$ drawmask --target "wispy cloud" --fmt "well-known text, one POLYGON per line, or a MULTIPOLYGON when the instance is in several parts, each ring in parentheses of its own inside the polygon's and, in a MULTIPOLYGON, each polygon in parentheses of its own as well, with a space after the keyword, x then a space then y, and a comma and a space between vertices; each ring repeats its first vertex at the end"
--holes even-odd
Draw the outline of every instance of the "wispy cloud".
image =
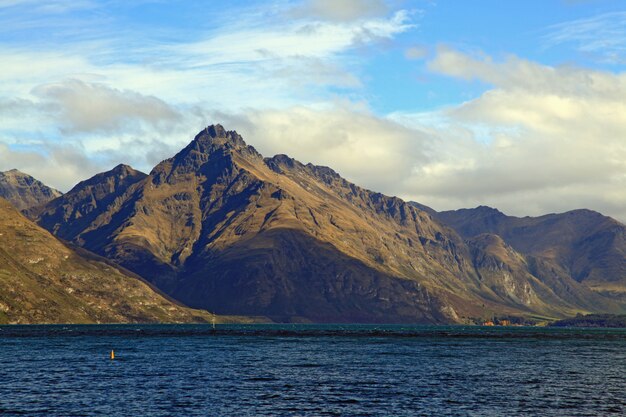
POLYGON ((0 0, 0 9, 3 9, 19 7, 28 7, 31 12, 56 13, 64 13, 73 10, 98 7, 96 2, 89 0, 48 0, 44 2, 37 0, 0 0))
MULTIPOLYGON (((69 78, 90 82, 96 81, 107 83, 113 88, 133 90, 167 100, 196 102, 207 98, 209 92, 219 93, 222 104, 230 107, 244 92, 249 105, 254 105, 255 97, 266 103, 288 104, 292 84, 284 75, 291 71, 298 72, 316 99, 328 87, 357 88, 361 85, 354 71, 355 67, 362 64, 363 56, 357 61, 350 56, 351 51, 382 39, 391 39, 413 27, 409 12, 400 10, 387 17, 380 17, 348 22, 328 22, 307 18, 277 21, 280 10, 269 16, 260 16, 255 11, 249 16, 241 15, 236 23, 228 22, 207 29, 194 31, 192 36, 179 37, 188 28, 172 31, 167 37, 160 33, 157 39, 140 31, 133 32, 112 22, 107 14, 103 13, 105 24, 96 24, 89 15, 84 25, 73 28, 71 37, 64 33, 59 41, 51 45, 46 41, 56 33, 52 29, 49 36, 36 38, 25 45, 20 36, 7 42, 0 48, 3 65, 0 69, 0 80, 10 88, 9 94, 24 94, 37 85, 60 81, 69 78)), ((46 23, 57 27, 54 19, 50 22, 38 21, 37 33, 46 32, 46 23)), ((12 15, 0 20, 11 25, 12 15)))
MULTIPOLYGON (((208 19, 192 12, 195 5, 190 5, 172 24, 170 19, 163 20, 164 25, 150 24, 127 25, 125 19, 137 4, 142 4, 142 11, 153 11, 154 1, 124 2, 116 0, 74 2, 58 0, 46 3, 27 0, 6 0, 0 3, 0 99, 0 143, 10 147, 0 151, 14 155, 19 152, 51 154, 46 146, 53 144, 82 149, 86 158, 98 166, 117 157, 149 170, 149 164, 166 157, 209 121, 209 115, 218 109, 224 112, 239 113, 250 109, 277 109, 332 100, 338 89, 358 93, 363 85, 358 69, 368 61, 362 46, 392 39, 414 27, 410 11, 385 8, 384 13, 374 12, 380 5, 371 2, 369 11, 341 11, 336 4, 310 1, 307 6, 323 7, 329 13, 358 13, 348 18, 334 18, 313 13, 286 18, 294 9, 293 2, 262 3, 265 7, 243 6, 228 15, 221 15, 219 9, 208 19), (154 145, 149 157, 146 151, 149 143, 154 145)), ((82 179, 76 176, 53 184, 61 189, 69 182, 82 179)), ((0 158, 0 170, 10 161, 21 158, 0 158)))
POLYGON ((564 44, 573 44, 579 51, 595 56, 608 63, 621 64, 626 63, 626 11, 603 14, 589 18, 570 21, 551 26, 548 30, 548 34, 543 37, 548 48, 564 44))
POLYGON ((176 55, 183 55, 192 60, 195 65, 211 65, 227 63, 245 63, 262 62, 271 59, 283 59, 293 57, 329 58, 358 44, 383 38, 390 38, 413 27, 406 11, 399 11, 389 18, 378 18, 355 22, 338 22, 302 21, 286 24, 276 28, 259 27, 219 33, 197 42, 185 44, 172 45, 172 52, 176 55))

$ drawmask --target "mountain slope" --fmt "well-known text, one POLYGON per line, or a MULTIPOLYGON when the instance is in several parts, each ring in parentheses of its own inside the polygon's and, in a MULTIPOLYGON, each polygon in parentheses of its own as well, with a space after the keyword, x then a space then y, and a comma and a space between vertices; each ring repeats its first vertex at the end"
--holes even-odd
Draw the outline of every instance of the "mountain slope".
POLYGON ((208 313, 179 306, 156 293, 144 282, 93 256, 85 257, 68 248, 49 233, 24 217, 4 199, 0 199, 0 323, 103 323, 126 322, 206 322, 212 318, 208 313))
POLYGON ((42 209, 38 219, 39 224, 61 238, 67 240, 75 240, 79 245, 82 241, 82 234, 88 234, 90 230, 105 226, 111 219, 104 217, 99 217, 101 213, 114 211, 121 202, 121 196, 133 185, 147 177, 147 175, 126 165, 120 164, 110 171, 96 175, 88 180, 80 182, 62 198, 53 201, 42 209))
POLYGON ((47 203, 55 198, 61 196, 60 192, 43 184, 43 183, 30 176, 15 169, 4 172, 0 172, 0 197, 8 201, 19 210, 26 212, 47 203))
MULTIPOLYGON (((350 183, 329 168, 303 164, 284 155, 264 158, 235 132, 217 125, 207 127, 181 152, 157 165, 148 176, 125 187, 111 188, 100 198, 113 203, 100 205, 90 215, 90 221, 84 223, 67 213, 75 212, 79 199, 96 179, 80 184, 45 210, 39 220, 46 228, 86 248, 109 258, 146 278, 167 293, 190 305, 229 314, 261 315, 284 321, 437 322, 460 322, 465 317, 481 317, 493 314, 542 314, 565 315, 588 310, 573 299, 558 297, 550 288, 530 285, 535 278, 521 273, 515 275, 516 285, 526 288, 532 296, 524 302, 513 301, 502 287, 508 285, 499 279, 485 284, 473 253, 483 250, 469 245, 452 230, 433 219, 431 215, 398 199, 369 191, 350 183)), ((101 178, 116 176, 114 172, 101 174, 101 178)), ((526 262, 515 265, 525 269, 526 262)))
POLYGON ((475 209, 466 209, 436 213, 436 217, 456 230, 464 237, 469 238, 482 233, 491 233, 496 234, 518 251, 536 259, 538 263, 550 264, 566 275, 596 291, 608 294, 617 292, 621 293, 626 290, 626 226, 611 218, 589 210, 576 210, 560 214, 551 214, 539 217, 528 217, 520 218, 509 216, 489 207, 479 207, 475 209))
POLYGON ((612 301, 608 300, 575 281, 561 270, 556 270, 552 264, 522 254, 506 243, 500 236, 493 234, 482 234, 468 239, 468 243, 472 250, 474 264, 484 285, 492 288, 494 292, 511 304, 521 306, 531 305, 535 311, 539 311, 551 316, 557 316, 568 310, 572 313, 581 308, 590 311, 600 308, 606 311, 618 312, 622 310, 618 304, 612 301))

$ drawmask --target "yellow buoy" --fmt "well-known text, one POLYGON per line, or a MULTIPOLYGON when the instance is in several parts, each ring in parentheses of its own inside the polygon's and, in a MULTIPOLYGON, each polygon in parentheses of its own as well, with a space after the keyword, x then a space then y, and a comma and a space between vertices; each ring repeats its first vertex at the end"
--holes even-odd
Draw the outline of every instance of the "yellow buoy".
POLYGON ((115 359, 115 354, 113 350, 111 350, 110 357, 111 360, 115 359))

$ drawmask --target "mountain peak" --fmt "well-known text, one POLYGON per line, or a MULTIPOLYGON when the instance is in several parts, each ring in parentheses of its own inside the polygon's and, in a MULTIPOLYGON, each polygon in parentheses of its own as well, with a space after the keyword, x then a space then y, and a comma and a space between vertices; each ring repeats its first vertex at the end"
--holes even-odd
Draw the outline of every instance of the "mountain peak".
POLYGON ((119 164, 109 171, 97 175, 92 178, 94 178, 101 174, 105 177, 109 177, 116 178, 120 181, 125 181, 128 177, 133 179, 130 181, 140 180, 146 177, 147 174, 137 170, 130 166, 125 164, 119 164))
POLYGON ((499 215, 503 215, 503 213, 499 210, 495 208, 489 206, 483 205, 478 205, 474 210, 478 212, 495 214, 499 215))
POLYGON ((211 143, 218 144, 226 144, 226 143, 240 147, 245 147, 246 144, 241 136, 235 130, 228 131, 220 124, 213 124, 206 127, 195 136, 194 142, 210 141, 211 143))
POLYGON ((45 203, 61 195, 59 191, 47 186, 33 177, 15 168, 5 172, 0 172, 0 197, 4 198, 20 210, 25 211, 45 203))
POLYGON ((136 170, 130 166, 125 164, 120 164, 116 166, 110 171, 111 174, 124 176, 128 175, 132 175, 140 172, 136 170))
POLYGON ((128 180, 134 182, 146 177, 145 173, 136 170, 130 166, 125 164, 120 164, 111 169, 111 170, 99 173, 88 179, 80 182, 72 188, 71 192, 108 181, 127 181, 127 177, 132 179, 128 180))
POLYGON ((31 176, 15 168, 9 170, 4 172, 0 172, 4 177, 16 179, 22 179, 32 181, 36 180, 31 176))
POLYGON ((270 158, 265 158, 265 162, 268 167, 274 171, 278 173, 283 173, 284 169, 293 169, 297 167, 299 169, 303 167, 301 163, 290 157, 284 154, 278 154, 270 158))
POLYGON ((205 127, 205 130, 207 134, 214 138, 223 137, 227 137, 227 132, 221 124, 216 124, 205 127))

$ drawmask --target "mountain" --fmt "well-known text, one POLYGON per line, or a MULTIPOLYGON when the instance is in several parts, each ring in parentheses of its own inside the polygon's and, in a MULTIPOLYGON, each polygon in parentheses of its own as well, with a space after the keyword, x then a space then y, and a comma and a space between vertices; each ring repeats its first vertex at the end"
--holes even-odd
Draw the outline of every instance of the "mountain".
MULTIPOLYGON (((39 224, 61 238, 67 240, 74 240, 79 244, 84 243, 81 235, 88 234, 92 230, 104 227, 112 220, 100 214, 117 209, 123 195, 132 185, 144 179, 147 175, 126 165, 120 164, 110 171, 96 175, 88 180, 80 182, 62 198, 54 200, 44 207, 39 215, 39 224)), ((91 241, 95 238, 86 238, 91 241)))
POLYGON ((618 303, 600 296, 584 285, 577 282, 552 263, 537 259, 517 251, 503 240, 499 235, 484 233, 468 239, 467 243, 471 249, 473 255, 472 259, 483 284, 492 289, 503 299, 515 305, 531 305, 533 310, 553 317, 561 315, 568 310, 566 306, 568 304, 572 313, 575 307, 588 311, 600 310, 616 312, 624 309, 618 303))
POLYGON ((0 197, 8 201, 19 210, 26 212, 45 204, 61 195, 62 193, 54 189, 47 186, 31 176, 21 172, 17 169, 13 169, 5 172, 0 172, 0 197))
POLYGON ((236 133, 216 124, 201 131, 190 144, 173 157, 158 164, 147 176, 119 167, 78 184, 72 191, 46 205, 37 222, 62 238, 108 258, 147 279, 163 291, 186 304, 224 314, 261 315, 280 321, 350 322, 413 322, 436 323, 458 322, 494 315, 545 315, 560 317, 580 312, 613 311, 620 307, 596 294, 580 302, 586 291, 577 281, 557 282, 556 288, 572 288, 559 293, 529 271, 530 262, 507 246, 505 258, 498 258, 500 244, 469 243, 427 212, 398 199, 371 192, 346 181, 330 168, 301 163, 282 154, 266 159, 236 133))
POLYGON ((538 217, 527 217, 521 218, 508 216, 493 208, 483 206, 473 209, 464 209, 437 213, 435 217, 453 228, 466 239, 485 233, 497 234, 514 249, 533 259, 534 268, 539 275, 545 275, 545 268, 551 269, 553 274, 559 274, 569 277, 596 292, 615 297, 626 299, 626 226, 618 221, 591 210, 575 210, 560 214, 550 214, 538 217))
POLYGON ((129 272, 124 271, 105 260, 82 250, 78 253, 60 242, 48 232, 26 218, 4 199, 0 199, 0 323, 105 323, 128 322, 207 322, 213 317, 206 312, 182 307, 154 291, 151 287, 129 272))

